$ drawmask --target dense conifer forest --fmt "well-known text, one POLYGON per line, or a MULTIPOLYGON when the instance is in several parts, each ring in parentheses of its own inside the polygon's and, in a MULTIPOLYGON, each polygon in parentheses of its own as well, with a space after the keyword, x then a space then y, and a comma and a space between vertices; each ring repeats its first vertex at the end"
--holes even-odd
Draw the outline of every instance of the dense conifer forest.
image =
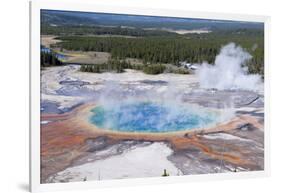
MULTIPOLYGON (((247 64, 250 73, 258 73, 263 75, 264 55, 264 38, 263 29, 258 28, 248 29, 243 28, 231 29, 215 29, 211 32, 198 34, 194 33, 182 34, 178 34, 173 32, 157 29, 148 29, 123 27, 81 26, 69 25, 53 26, 44 24, 41 28, 42 34, 49 35, 55 35, 61 42, 52 45, 53 49, 89 52, 87 51, 107 52, 111 54, 111 58, 107 63, 96 65, 96 67, 91 67, 88 65, 83 65, 80 71, 97 72, 103 72, 108 71, 123 72, 125 68, 139 69, 147 73, 156 74, 165 72, 166 68, 165 64, 179 66, 179 63, 184 61, 188 63, 201 63, 203 62, 214 63, 215 57, 219 52, 221 47, 231 42, 241 46, 253 56, 247 64), (125 58, 134 58, 142 61, 143 66, 129 65, 125 58)), ((42 54, 41 59, 44 65, 59 65, 61 62, 52 55, 42 54)), ((180 70, 179 73, 187 73, 180 70)))
POLYGON ((41 51, 41 65, 42 67, 55 66, 62 65, 63 63, 58 59, 54 53, 41 51))

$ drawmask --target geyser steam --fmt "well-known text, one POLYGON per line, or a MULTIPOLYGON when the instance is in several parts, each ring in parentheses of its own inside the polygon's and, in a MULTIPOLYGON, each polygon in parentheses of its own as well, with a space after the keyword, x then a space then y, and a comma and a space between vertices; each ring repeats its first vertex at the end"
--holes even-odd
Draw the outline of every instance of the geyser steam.
POLYGON ((200 87, 209 89, 214 88, 220 90, 231 90, 235 89, 248 90, 259 90, 261 83, 261 76, 256 74, 252 75, 248 74, 248 69, 244 66, 248 60, 252 57, 249 53, 244 50, 239 46, 238 46, 233 43, 229 43, 229 44, 221 48, 220 53, 216 57, 214 65, 211 65, 207 63, 203 63, 197 72, 198 78, 199 76, 200 87))

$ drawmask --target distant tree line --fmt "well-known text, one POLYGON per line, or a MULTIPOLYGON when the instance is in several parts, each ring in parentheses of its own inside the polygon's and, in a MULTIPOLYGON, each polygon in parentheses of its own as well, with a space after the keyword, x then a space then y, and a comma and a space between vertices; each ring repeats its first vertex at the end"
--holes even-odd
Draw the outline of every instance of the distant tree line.
POLYGON ((112 58, 137 58, 142 60, 144 64, 155 63, 168 63, 177 64, 179 61, 196 62, 208 61, 209 62, 213 61, 219 50, 219 45, 217 48, 208 42, 203 42, 199 40, 198 42, 184 38, 155 37, 137 38, 107 37, 87 37, 73 36, 71 37, 63 37, 59 38, 64 41, 59 43, 55 45, 68 50, 85 51, 92 51, 107 52, 111 53, 112 58))
POLYGON ((132 65, 128 62, 125 60, 109 59, 107 63, 99 64, 85 64, 81 65, 80 70, 80 71, 84 72, 88 72, 99 73, 111 71, 113 72, 120 73, 124 72, 124 69, 131 68, 132 68, 132 65))
POLYGON ((41 65, 42 67, 55 66, 62 65, 63 63, 58 59, 54 53, 50 52, 42 52, 41 50, 41 65))
POLYGON ((258 73, 263 74, 264 52, 263 33, 259 31, 255 32, 254 31, 244 31, 202 34, 197 34, 186 36, 180 36, 162 37, 158 36, 152 37, 151 36, 139 38, 111 37, 100 37, 78 36, 63 36, 58 38, 64 41, 54 44, 54 47, 60 47, 68 50, 85 51, 90 51, 109 52, 113 58, 124 60, 126 58, 134 58, 141 59, 145 65, 160 64, 171 64, 178 65, 180 61, 185 61, 191 63, 200 63, 204 61, 211 63, 213 63, 222 46, 230 42, 233 42, 245 48, 253 57, 247 64, 250 73, 258 73), (257 47, 253 48, 254 44, 257 47))
POLYGON ((53 26, 45 24, 44 26, 44 23, 41 27, 41 33, 45 35, 59 35, 57 36, 66 35, 111 35, 132 36, 138 37, 151 36, 174 36, 178 34, 172 32, 161 30, 155 29, 147 30, 140 28, 119 27, 112 27, 90 26, 83 26, 71 25, 53 26))
POLYGON ((112 72, 121 73, 125 71, 125 69, 131 69, 140 70, 147 74, 160 74, 164 72, 166 68, 166 66, 162 64, 149 64, 151 65, 145 64, 147 65, 132 64, 128 61, 124 60, 114 59, 110 59, 107 63, 99 64, 85 64, 81 65, 80 70, 80 71, 84 72, 88 72, 97 73, 107 72, 111 71, 112 72))

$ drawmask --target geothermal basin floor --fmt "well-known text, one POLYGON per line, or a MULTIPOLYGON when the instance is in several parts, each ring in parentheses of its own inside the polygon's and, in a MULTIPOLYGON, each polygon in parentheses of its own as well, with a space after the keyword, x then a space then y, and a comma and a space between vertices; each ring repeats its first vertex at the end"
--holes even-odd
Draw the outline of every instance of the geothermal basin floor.
POLYGON ((222 91, 201 89, 195 75, 177 75, 173 74, 147 75, 137 71, 129 70, 122 74, 108 73, 97 74, 79 72, 79 66, 69 65, 70 66, 52 67, 42 70, 41 103, 41 182, 46 183, 91 180, 113 179, 143 177, 160 177, 165 168, 170 175, 183 175, 264 170, 264 133, 263 129, 264 113, 263 90, 251 91, 234 90, 222 91), (127 97, 145 100, 150 100, 157 95, 163 101, 173 99, 209 108, 224 110, 226 114, 235 112, 235 116, 215 127, 189 131, 161 134, 109 132, 94 127, 85 121, 87 114, 95 101, 102 99, 110 100, 114 99, 123 100, 127 97))

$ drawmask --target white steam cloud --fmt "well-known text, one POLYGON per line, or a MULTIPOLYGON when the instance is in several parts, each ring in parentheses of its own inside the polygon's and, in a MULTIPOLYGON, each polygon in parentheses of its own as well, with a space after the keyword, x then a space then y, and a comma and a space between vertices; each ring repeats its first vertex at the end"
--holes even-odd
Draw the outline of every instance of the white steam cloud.
POLYGON ((257 74, 253 75, 248 74, 248 69, 244 65, 252 56, 242 48, 238 46, 233 43, 230 43, 225 46, 221 48, 220 53, 216 57, 214 65, 211 65, 207 63, 203 63, 196 73, 199 77, 200 87, 208 89, 214 88, 220 90, 231 90, 235 89, 248 90, 259 90, 262 82, 261 80, 261 76, 257 74))

